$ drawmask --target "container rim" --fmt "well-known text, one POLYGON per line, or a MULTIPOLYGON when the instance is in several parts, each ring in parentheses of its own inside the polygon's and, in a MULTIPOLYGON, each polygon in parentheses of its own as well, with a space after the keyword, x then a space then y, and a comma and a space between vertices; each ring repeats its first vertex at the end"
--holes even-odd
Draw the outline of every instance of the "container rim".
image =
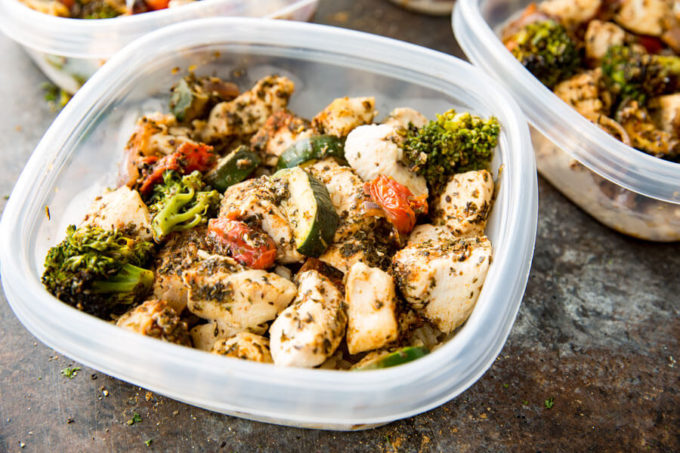
POLYGON ((395 40, 360 32, 313 24, 243 18, 215 18, 179 23, 151 33, 127 46, 95 74, 72 99, 45 134, 19 178, 5 209, 0 227, 0 269, 10 305, 25 326, 42 341, 74 359, 119 378, 186 402, 219 411, 252 418, 256 417, 296 424, 322 424, 326 427, 345 428, 359 424, 383 423, 410 416, 438 406, 467 389, 490 367, 504 345, 517 313, 528 279, 537 225, 537 184, 534 158, 527 125, 519 108, 506 91, 478 69, 452 56, 395 40), (301 369, 286 369, 221 357, 143 337, 113 326, 59 302, 44 290, 31 264, 30 243, 35 218, 26 218, 25 207, 39 204, 40 195, 35 187, 35 180, 43 180, 56 162, 64 161, 72 151, 66 147, 72 133, 90 120, 107 100, 113 97, 128 73, 158 55, 207 44, 215 44, 214 36, 222 37, 220 42, 274 45, 300 49, 330 52, 351 59, 369 60, 437 78, 450 85, 468 89, 492 106, 503 127, 501 138, 503 162, 504 203, 498 236, 503 242, 495 246, 494 260, 480 297, 490 302, 477 307, 463 329, 451 340, 429 355, 412 363, 386 370, 356 373, 301 369), (285 407, 271 408, 267 401, 250 406, 231 401, 207 401, 200 387, 178 390, 171 385, 150 380, 147 367, 186 370, 187 364, 203 373, 202 377, 223 381, 257 383, 277 389, 276 397, 287 402, 306 401, 311 391, 317 402, 333 408, 362 403, 343 413, 292 413, 285 407), (102 363, 91 351, 96 336, 107 335, 107 347, 116 352, 113 358, 126 363, 124 368, 102 363), (55 341, 49 322, 53 319, 63 319, 78 330, 55 341), (379 408, 371 407, 371 401, 379 392, 395 396, 394 401, 383 402, 379 408), (424 393, 406 399, 403 392, 410 387, 420 389, 424 393), (137 362, 144 364, 141 370, 130 364, 137 362))
POLYGON ((223 15, 227 13, 231 16, 252 16, 251 11, 266 7, 267 14, 261 16, 267 18, 275 18, 317 4, 319 0, 274 0, 280 4, 278 10, 273 0, 201 0, 179 7, 115 18, 90 20, 56 17, 33 10, 18 0, 0 0, 0 30, 13 40, 31 49, 41 52, 65 57, 103 59, 111 57, 118 49, 113 46, 104 46, 98 49, 93 41, 105 39, 109 36, 124 36, 125 45, 140 36, 163 26, 197 18, 223 15))
POLYGON ((470 61, 504 85, 521 107, 531 125, 582 164, 602 177, 627 189, 653 199, 680 205, 680 164, 657 158, 635 149, 614 138, 590 122, 546 87, 518 62, 506 48, 481 15, 484 0, 458 0, 452 14, 453 33, 470 61))

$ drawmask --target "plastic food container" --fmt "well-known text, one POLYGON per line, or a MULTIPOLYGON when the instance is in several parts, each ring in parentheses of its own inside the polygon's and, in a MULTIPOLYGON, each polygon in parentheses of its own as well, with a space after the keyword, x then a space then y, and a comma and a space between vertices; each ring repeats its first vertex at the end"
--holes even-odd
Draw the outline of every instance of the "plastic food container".
POLYGON ((17 0, 0 0, 0 29, 9 37, 22 45, 37 65, 53 83, 72 94, 116 52, 138 37, 167 25, 188 20, 219 16, 265 17, 298 20, 309 20, 316 10, 318 0, 202 0, 175 8, 117 18, 92 20, 64 18, 52 16, 32 10, 17 0))
POLYGON ((532 126, 531 132, 539 172, 559 190, 580 207, 602 223, 622 233, 639 238, 656 241, 680 241, 680 164, 658 159, 625 145, 592 124, 560 99, 522 67, 502 44, 498 34, 504 25, 529 4, 532 0, 459 0, 453 14, 453 28, 456 38, 470 60, 505 86, 519 103, 532 126))
POLYGON ((2 279, 9 303, 24 326, 46 344, 73 359, 115 377, 196 406, 241 417, 282 424, 329 429, 361 429, 407 417, 435 407, 455 397, 479 379, 499 353, 513 324, 526 284, 532 256, 537 220, 537 181, 528 128, 518 106, 496 82, 467 63, 447 55, 405 43, 358 32, 297 22, 228 18, 216 18, 177 24, 153 33, 126 47, 90 79, 58 116, 37 147, 19 179, 6 206, 0 229, 0 256, 2 279), (115 185, 115 169, 138 115, 167 107, 170 86, 185 74, 172 69, 197 65, 196 74, 221 74, 245 88, 264 75, 276 73, 292 78, 296 86, 289 109, 310 118, 336 97, 373 95, 382 117, 397 106, 414 107, 430 117, 451 107, 497 116, 502 126, 499 148, 493 162, 494 175, 500 173, 498 196, 486 231, 494 246, 494 258, 476 307, 468 321, 449 342, 427 356, 405 365, 378 371, 355 372, 286 368, 223 357, 134 334, 78 311, 52 297, 41 285, 42 264, 48 248, 62 239, 66 224, 79 222, 93 197, 107 185, 115 185))
POLYGON ((447 15, 451 13, 455 0, 389 0, 394 3, 405 8, 418 12, 433 15, 447 15))

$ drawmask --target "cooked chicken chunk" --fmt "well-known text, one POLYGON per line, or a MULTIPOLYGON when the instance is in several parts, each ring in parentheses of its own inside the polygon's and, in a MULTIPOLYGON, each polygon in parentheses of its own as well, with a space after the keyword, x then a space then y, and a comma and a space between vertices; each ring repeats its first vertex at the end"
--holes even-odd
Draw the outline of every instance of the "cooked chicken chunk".
POLYGON ((309 122, 296 116, 287 110, 279 110, 268 117, 264 124, 251 139, 251 148, 260 155, 264 164, 270 166, 276 166, 280 155, 291 145, 298 140, 311 136, 314 132, 309 122))
POLYGON ((197 316, 210 320, 218 320, 227 325, 246 328, 255 327, 274 318, 287 307, 296 294, 296 287, 294 283, 273 273, 260 270, 245 270, 233 273, 216 262, 204 261, 184 273, 185 281, 189 286, 188 309, 197 316))
POLYGON ((598 68, 579 73, 559 83, 554 89, 555 94, 589 120, 596 122, 600 116, 605 116, 611 106, 611 102, 609 93, 599 89, 600 81, 602 75, 601 70, 598 68))
POLYGON ((406 187, 416 196, 427 195, 428 190, 425 178, 417 175, 401 164, 403 157, 403 149, 397 144, 400 140, 394 125, 366 125, 355 128, 348 136, 345 145, 345 156, 350 165, 364 181, 371 181, 380 175, 389 176, 406 187))
POLYGON ((369 267, 362 263, 355 263, 347 276, 346 287, 346 297, 348 322, 347 331, 347 342, 349 353, 354 354, 380 348, 397 339, 398 333, 398 326, 396 316, 396 294, 393 280, 390 275, 379 269, 369 267))
POLYGON ((202 133, 203 140, 208 141, 220 140, 229 136, 251 134, 256 132, 265 122, 272 113, 286 108, 288 101, 294 90, 294 83, 288 78, 274 75, 265 77, 257 82, 250 90, 243 93, 233 100, 219 103, 212 109, 207 123, 202 133))
POLYGON ((396 108, 390 112, 387 118, 381 123, 383 124, 390 125, 405 129, 412 125, 418 128, 423 127, 428 121, 426 117, 419 112, 411 108, 402 107, 400 108, 396 108))
POLYGON ((456 236, 478 236, 483 234, 491 207, 494 189, 494 183, 491 174, 484 170, 456 174, 452 177, 435 203, 433 211, 433 221, 435 225, 445 226, 456 236))
POLYGON ((422 224, 416 226, 409 235, 407 245, 412 245, 427 242, 442 242, 450 240, 454 237, 453 233, 445 226, 437 226, 430 224, 422 224))
POLYGON ((211 349, 211 353, 237 358, 245 360, 249 360, 264 363, 272 363, 272 359, 269 347, 269 340, 265 337, 248 332, 241 332, 230 338, 218 340, 211 349))
POLYGON ((450 333, 462 324, 472 312, 484 282, 491 259, 492 248, 488 239, 484 236, 475 238, 462 238, 439 242, 427 241, 407 246, 396 254, 393 259, 393 273, 399 289, 406 299, 416 310, 444 333, 450 333))
POLYGON ((300 262, 304 258, 296 250, 296 246, 291 228, 286 215, 281 206, 281 201, 275 192, 272 184, 268 177, 264 176, 256 179, 250 179, 228 188, 224 195, 220 208, 220 217, 228 217, 232 219, 237 219, 256 226, 260 228, 272 238, 277 246, 277 261, 284 263, 300 262))
POLYGON ((667 0, 621 0, 620 6, 614 19, 621 26, 633 32, 645 35, 657 36, 661 36, 665 29, 664 24, 666 19, 672 16, 672 3, 667 0))
POLYGON ((316 115, 312 121, 313 127, 321 134, 335 135, 341 137, 347 136, 351 131, 358 126, 371 123, 376 114, 375 108, 375 99, 372 97, 360 97, 352 98, 345 97, 335 99, 326 108, 316 115))
POLYGON ((335 351, 344 336, 347 320, 343 305, 343 296, 330 280, 316 271, 311 270, 298 275, 299 285, 298 293, 293 303, 278 316, 270 328, 271 353, 275 364, 280 366, 313 367, 321 364, 335 351))
POLYGON ((228 325, 220 321, 212 321, 193 327, 189 332, 191 336, 193 347, 205 351, 210 351, 218 340, 225 340, 239 333, 247 331, 254 334, 264 334, 269 326, 266 323, 255 327, 247 328, 228 325))
POLYGON ((165 301, 159 300, 149 300, 123 314, 116 323, 117 326, 143 335, 186 346, 191 346, 191 341, 186 322, 181 321, 177 313, 165 301))
POLYGON ((560 22, 567 24, 569 26, 575 26, 584 22, 594 17, 598 11, 601 5, 601 0, 545 0, 539 4, 538 8, 542 12, 553 17, 559 18, 560 22))
POLYGON ((664 131, 671 134, 680 135, 680 93, 673 94, 660 96, 650 100, 649 105, 650 111, 656 124, 664 131))
POLYGON ((115 190, 106 192, 95 199, 83 221, 83 225, 90 225, 109 230, 115 229, 123 231, 133 236, 147 241, 152 239, 149 211, 136 190, 132 190, 125 185, 115 190))
POLYGON ((53 16, 68 18, 72 16, 67 6, 63 3, 57 0, 21 0, 21 2, 30 8, 39 12, 53 16))
POLYGON ((598 61, 604 57, 609 47, 616 45, 623 45, 626 34, 624 30, 612 22, 605 22, 598 20, 593 20, 589 22, 585 35, 585 52, 587 58, 594 61, 598 61))

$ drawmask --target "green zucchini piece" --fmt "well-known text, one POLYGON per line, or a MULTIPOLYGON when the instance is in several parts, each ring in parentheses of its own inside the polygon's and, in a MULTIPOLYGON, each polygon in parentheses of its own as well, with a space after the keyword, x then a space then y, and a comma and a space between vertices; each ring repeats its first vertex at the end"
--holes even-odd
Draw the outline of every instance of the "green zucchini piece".
POLYGON ((255 169, 261 162, 257 154, 253 152, 246 146, 242 145, 217 161, 217 165, 205 177, 206 182, 218 191, 223 192, 229 187, 246 179, 255 169))
POLYGON ((311 160, 319 160, 328 157, 334 157, 341 161, 341 163, 346 163, 344 155, 344 141, 338 137, 327 135, 319 135, 300 139, 287 148, 281 155, 277 163, 277 169, 282 169, 295 167, 311 160))
POLYGON ((429 349, 423 346, 408 346, 387 354, 380 356, 354 369, 356 371, 360 371, 381 369, 404 364, 422 357, 426 355, 430 352, 429 349))
POLYGON ((311 257, 318 257, 326 250, 333 240, 339 221, 339 217, 332 204, 329 193, 325 185, 299 167, 283 169, 273 175, 274 184, 280 184, 284 195, 281 203, 292 229, 297 251, 303 255, 311 257))

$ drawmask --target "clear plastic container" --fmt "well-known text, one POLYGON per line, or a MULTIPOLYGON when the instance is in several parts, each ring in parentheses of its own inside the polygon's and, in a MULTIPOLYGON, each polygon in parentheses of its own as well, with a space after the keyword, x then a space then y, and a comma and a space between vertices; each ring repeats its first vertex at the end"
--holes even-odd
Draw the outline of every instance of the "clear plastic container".
POLYGON ((394 3, 405 8, 418 12, 433 15, 447 15, 451 13, 455 0, 389 0, 394 3))
POLYGON ((81 88, 52 124, 31 157, 7 202, 0 228, 0 257, 3 284, 11 307, 25 327, 48 346, 88 366, 153 391, 204 408, 246 418, 298 426, 333 429, 361 429, 417 414, 446 402, 473 384, 490 367, 509 334, 525 289, 532 256, 537 220, 537 181, 528 128, 518 106, 496 82, 469 64, 448 55, 393 40, 348 30, 296 22, 229 18, 216 18, 177 24, 143 37, 117 54, 81 88), (91 199, 107 185, 115 185, 117 164, 138 115, 167 106, 170 86, 186 72, 172 69, 197 65, 196 74, 223 74, 245 88, 261 77, 275 72, 293 79, 296 89, 289 108, 309 118, 336 97, 374 95, 381 117, 397 106, 414 107, 430 117, 451 107, 497 116, 502 126, 499 148, 492 165, 494 174, 500 174, 498 195, 486 231, 494 246, 494 258, 477 304, 469 320, 450 341, 426 357, 405 365, 378 371, 356 372, 285 368, 223 357, 137 335, 80 312, 50 296, 39 282, 46 251, 63 237, 66 224, 79 222, 91 199))
POLYGON ((264 17, 308 21, 316 11, 318 0, 203 0, 169 9, 110 19, 87 20, 56 17, 32 10, 17 0, 0 0, 0 29, 10 38, 22 45, 37 65, 53 83, 72 94, 116 52, 138 37, 167 25, 194 19, 221 16, 264 17))
POLYGON ((622 233, 642 239, 657 241, 680 241, 680 164, 658 159, 625 145, 598 128, 561 100, 527 71, 502 44, 498 34, 505 23, 529 4, 532 0, 458 0, 452 19, 454 35, 470 60, 505 86, 519 103, 532 126, 532 135, 539 172, 559 190, 580 207, 602 223, 622 233))

